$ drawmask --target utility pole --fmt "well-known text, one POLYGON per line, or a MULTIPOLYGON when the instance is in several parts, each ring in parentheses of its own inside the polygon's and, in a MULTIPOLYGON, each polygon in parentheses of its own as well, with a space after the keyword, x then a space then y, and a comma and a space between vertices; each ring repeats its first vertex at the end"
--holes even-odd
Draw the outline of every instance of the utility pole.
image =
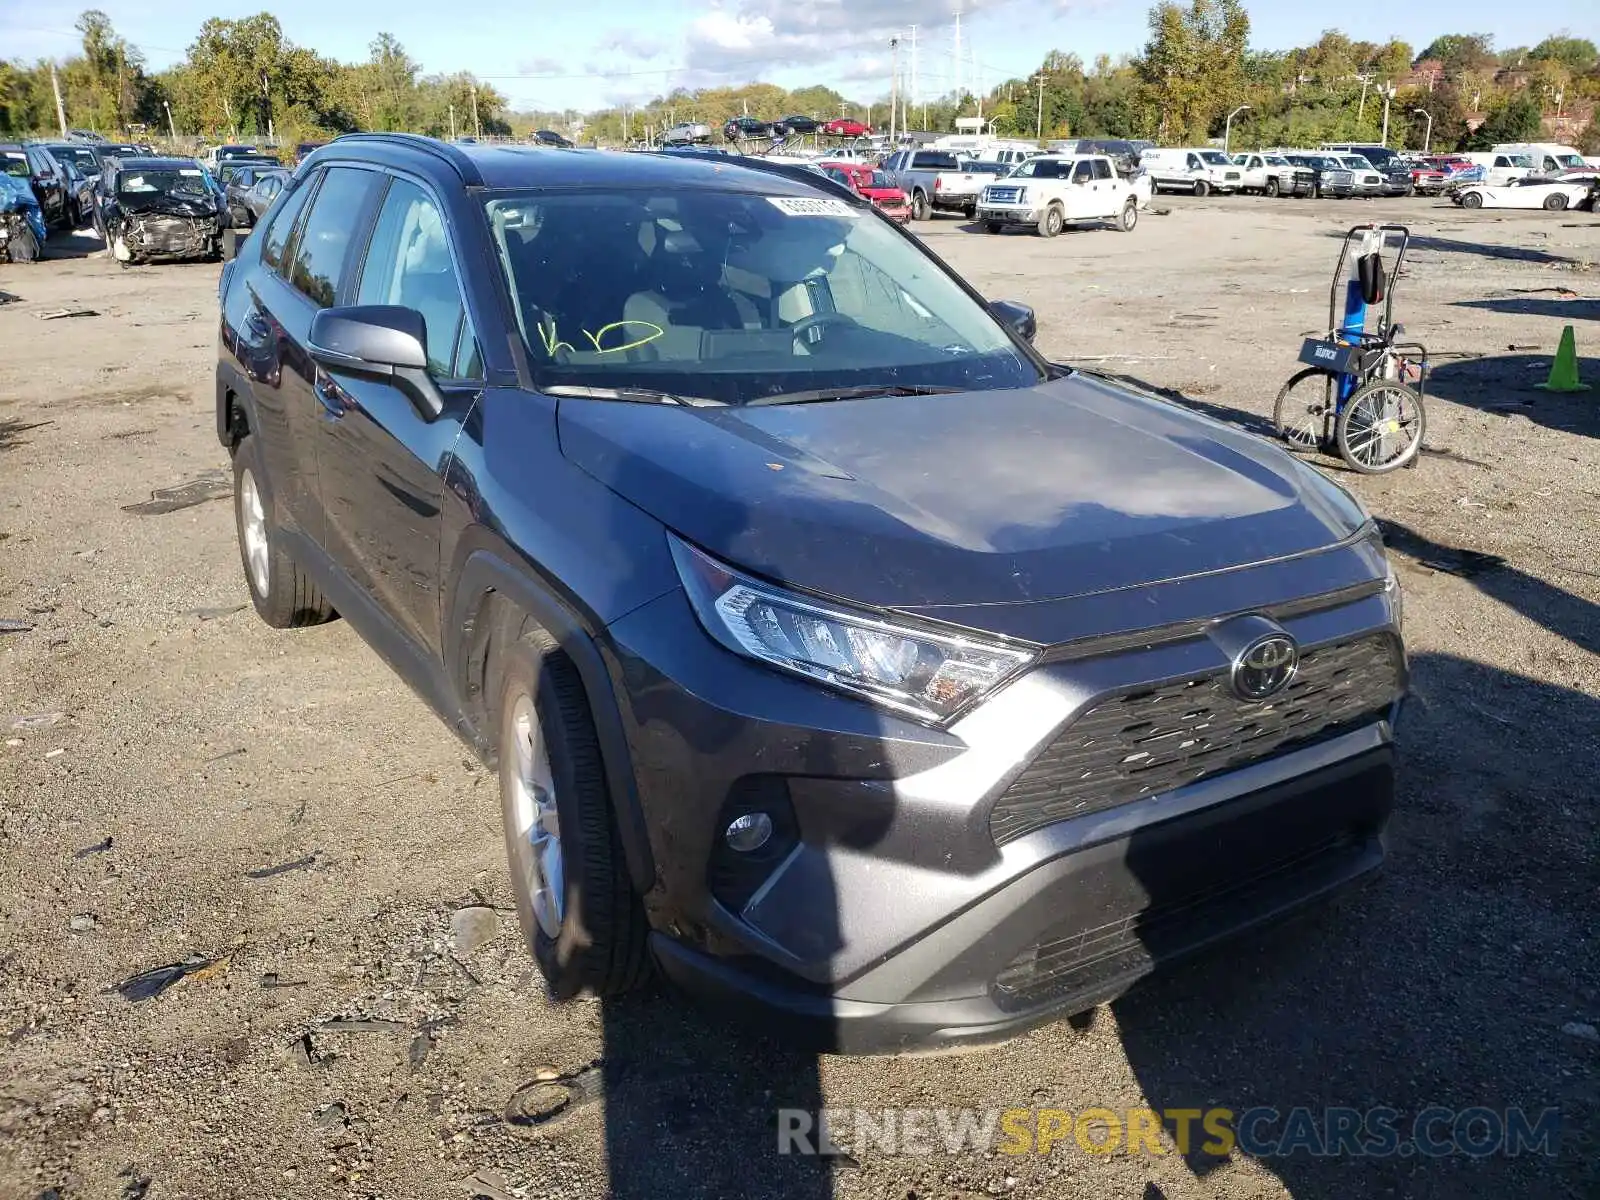
POLYGON ((1384 98, 1384 110, 1381 140, 1382 145, 1387 146, 1387 139, 1389 126, 1390 108, 1390 103, 1396 93, 1396 89, 1386 82, 1382 90, 1384 98))
POLYGON ((1036 124, 1036 140, 1042 140, 1042 119, 1043 107, 1044 75, 1041 70, 1038 79, 1038 104, 1036 124))
POLYGON ((898 98, 898 37, 891 37, 890 42, 892 57, 890 103, 890 146, 895 145, 898 98))
POLYGON ((454 107, 453 102, 449 102, 448 107, 451 140, 454 142, 457 136, 457 132, 454 107))
MULTIPOLYGON (((920 92, 918 47, 917 34, 917 25, 913 24, 910 28, 911 36, 911 70, 910 103, 911 108, 916 108, 921 102, 920 92)), ((909 125, 909 117, 905 123, 909 125)), ((924 117, 923 126, 926 122, 924 117)))
POLYGON ((961 52, 961 30, 960 26, 961 14, 958 6, 955 16, 954 37, 954 63, 956 116, 960 115, 962 87, 961 52))
POLYGON ((60 128, 60 135, 66 139, 68 130, 63 99, 60 88, 56 66, 53 60, 50 65, 50 73, 51 81, 60 128))
POLYGON ((1364 116, 1364 107, 1368 89, 1372 76, 1369 74, 1363 74, 1359 76, 1362 82, 1362 93, 1360 103, 1358 107, 1358 124, 1364 116))
POLYGON ((475 79, 470 85, 470 90, 474 133, 475 137, 481 138, 481 124, 477 99, 477 89, 475 79))

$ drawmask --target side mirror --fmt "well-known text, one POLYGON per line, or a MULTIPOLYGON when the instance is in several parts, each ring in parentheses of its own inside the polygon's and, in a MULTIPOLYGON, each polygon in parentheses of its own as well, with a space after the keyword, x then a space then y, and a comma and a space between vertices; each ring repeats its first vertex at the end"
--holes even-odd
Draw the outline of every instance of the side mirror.
POLYGON ((1030 306, 1014 301, 1001 300, 992 302, 988 307, 991 314, 1024 340, 1031 343, 1036 336, 1037 326, 1035 312, 1030 306))
POLYGON ((443 400, 427 371, 425 319, 419 311, 402 306, 380 305, 336 307, 320 310, 313 319, 308 340, 308 350, 312 359, 332 373, 352 374, 389 380, 409 397, 425 417, 437 416, 443 409, 443 400))

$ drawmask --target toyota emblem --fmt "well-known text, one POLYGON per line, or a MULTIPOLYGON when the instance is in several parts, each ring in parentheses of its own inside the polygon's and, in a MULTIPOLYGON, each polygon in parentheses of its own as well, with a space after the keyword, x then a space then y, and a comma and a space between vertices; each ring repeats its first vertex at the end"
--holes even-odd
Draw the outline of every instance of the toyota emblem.
POLYGON ((1288 634, 1270 633, 1251 641, 1232 661, 1231 686, 1236 695, 1247 702, 1264 700, 1281 691, 1293 678, 1298 664, 1298 646, 1288 634))

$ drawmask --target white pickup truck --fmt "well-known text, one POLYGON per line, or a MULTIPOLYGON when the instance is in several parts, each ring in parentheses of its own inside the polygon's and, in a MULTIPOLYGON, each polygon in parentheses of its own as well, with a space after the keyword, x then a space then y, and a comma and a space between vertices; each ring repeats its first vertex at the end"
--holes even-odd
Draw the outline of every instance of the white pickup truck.
POLYGON ((1055 237, 1069 224, 1112 221, 1120 231, 1131 231, 1138 222, 1140 199, 1133 183, 1117 174, 1110 158, 1104 155, 1040 155, 1020 165, 1013 173, 983 188, 978 201, 976 217, 987 233, 996 234, 1009 226, 1032 225, 1042 237, 1055 237))

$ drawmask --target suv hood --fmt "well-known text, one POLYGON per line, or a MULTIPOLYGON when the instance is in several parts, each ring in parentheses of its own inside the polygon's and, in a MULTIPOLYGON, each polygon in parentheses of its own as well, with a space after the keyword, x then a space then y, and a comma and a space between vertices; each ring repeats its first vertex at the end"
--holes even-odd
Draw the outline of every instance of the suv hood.
POLYGON ((1012 603, 1072 597, 1236 567, 1329 547, 1358 529, 1365 516, 1345 493, 1264 440, 1170 403, 1078 373, 1028 389, 929 396, 892 396, 756 408, 698 408, 563 398, 558 419, 563 453, 589 474, 681 535, 735 566, 827 594, 885 608, 1012 603))

